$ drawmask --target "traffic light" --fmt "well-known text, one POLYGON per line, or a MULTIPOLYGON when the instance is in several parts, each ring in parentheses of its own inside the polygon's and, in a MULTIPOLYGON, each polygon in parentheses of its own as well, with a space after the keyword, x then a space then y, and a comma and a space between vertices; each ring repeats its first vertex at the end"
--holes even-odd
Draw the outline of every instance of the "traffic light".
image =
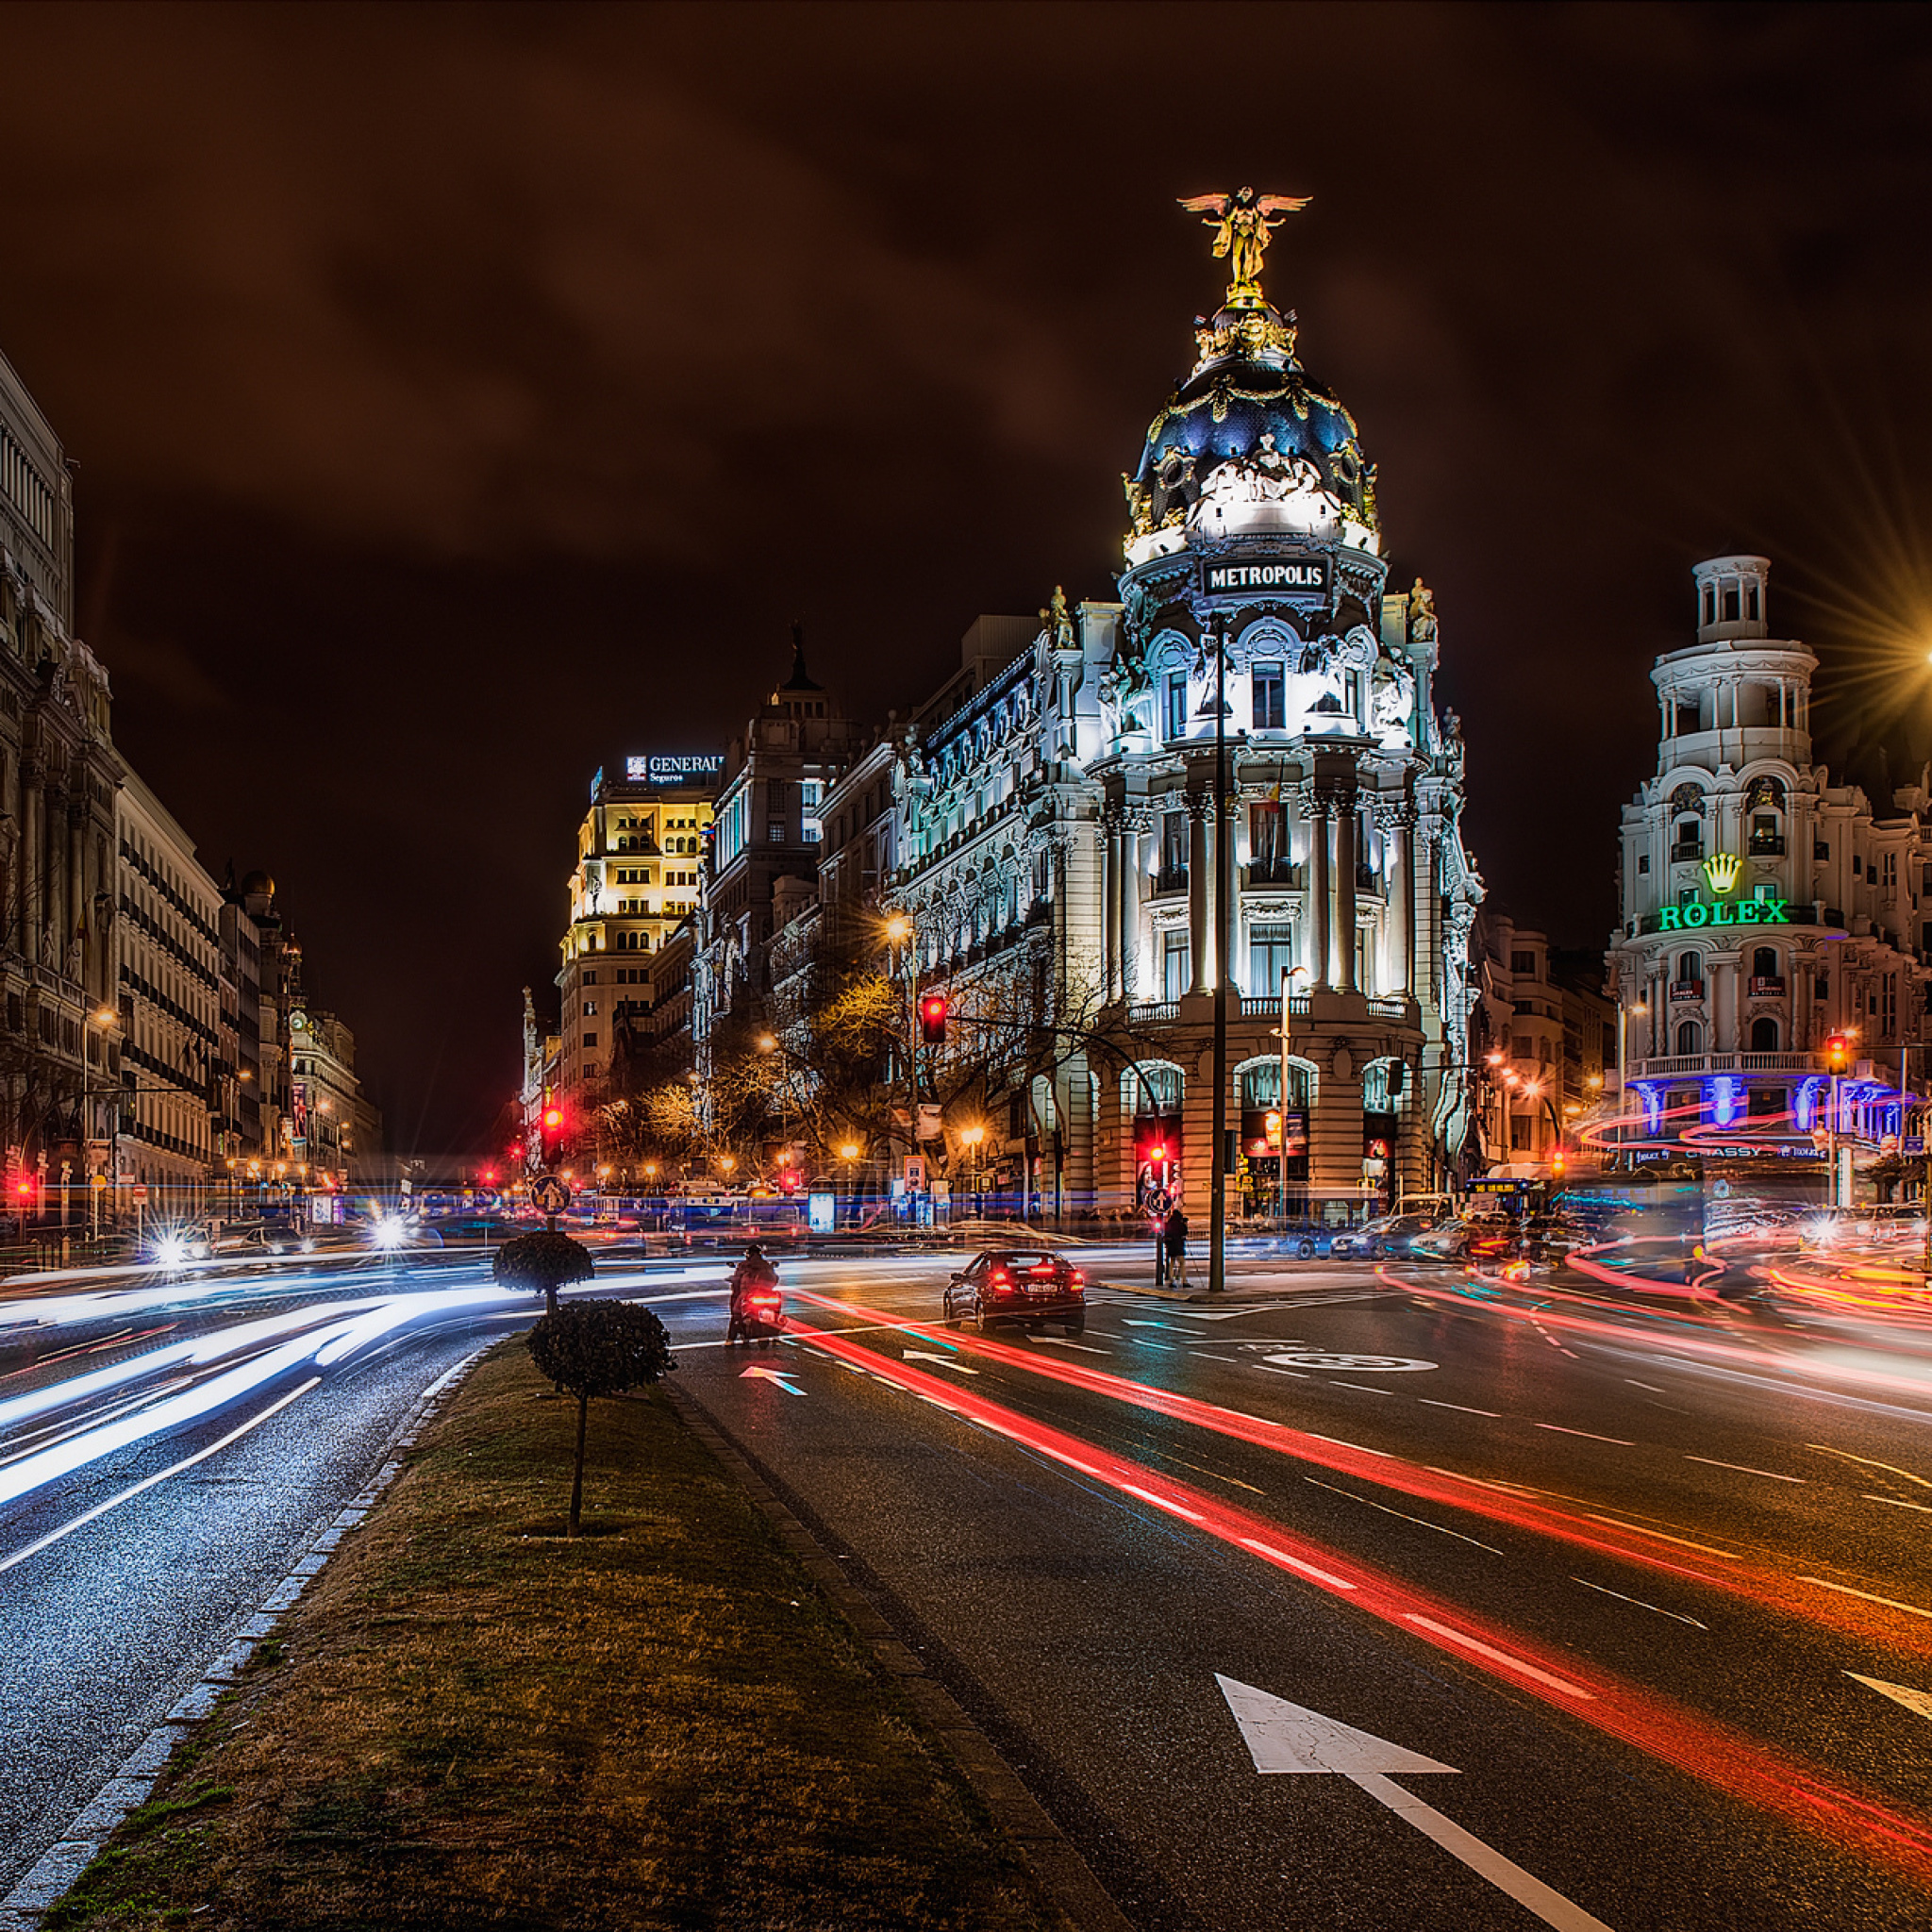
POLYGON ((541 1135, 542 1155, 546 1165, 551 1163, 559 1151, 563 1141, 566 1117, 564 1108, 553 1102, 546 1105, 541 1116, 541 1135))
POLYGON ((1851 1059, 1851 1046, 1846 1037, 1840 1034, 1834 1034, 1824 1041, 1824 1054, 1829 1072, 1835 1074, 1842 1074, 1848 1071, 1851 1059))
POLYGON ((945 1041, 949 1002, 945 994, 935 992, 923 996, 918 1005, 922 1042, 929 1046, 942 1045, 945 1041))

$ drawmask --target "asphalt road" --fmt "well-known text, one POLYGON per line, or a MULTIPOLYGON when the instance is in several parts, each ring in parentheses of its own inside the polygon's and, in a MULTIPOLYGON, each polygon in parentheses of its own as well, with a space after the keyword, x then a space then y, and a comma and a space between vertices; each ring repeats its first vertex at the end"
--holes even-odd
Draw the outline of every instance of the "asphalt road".
MULTIPOLYGON (((951 1331, 935 1324, 948 1258, 882 1257, 786 1265, 793 1334, 767 1349, 725 1349, 719 1270, 601 1270, 600 1291, 648 1297, 671 1327, 682 1385, 772 1477, 992 1736, 1140 1927, 1892 1927, 1924 1922, 1932 1864, 1932 1336, 1843 1277, 1751 1306, 1605 1283, 1474 1284, 1444 1269, 1237 1268, 1246 1303, 1212 1307, 1097 1288, 1084 1334, 951 1331)), ((0 1877, 10 1885, 278 1577, 306 1535, 354 1493, 422 1390, 456 1359, 529 1312, 460 1271, 417 1281, 251 1280, 206 1293, 71 1300, 27 1327, 17 1301, 0 1307, 0 1877), (224 1447, 120 1502, 112 1499, 246 1427, 224 1447)), ((1145 1277, 1139 1255, 1092 1258, 1111 1282, 1145 1277)))

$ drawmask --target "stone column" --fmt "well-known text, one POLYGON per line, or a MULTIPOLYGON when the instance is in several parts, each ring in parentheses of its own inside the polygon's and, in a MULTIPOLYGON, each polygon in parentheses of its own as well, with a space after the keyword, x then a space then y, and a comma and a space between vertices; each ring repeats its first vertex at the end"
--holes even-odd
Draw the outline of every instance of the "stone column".
POLYGON ((1345 993, 1357 991, 1356 959, 1357 899, 1357 808, 1353 796, 1339 800, 1336 818, 1335 889, 1336 906, 1334 945, 1336 957, 1335 987, 1345 993))
POLYGON ((23 790, 23 820, 20 952, 30 959, 39 960, 44 882, 43 795, 38 770, 25 774, 23 790))
POLYGON ((1305 905, 1308 916, 1310 985, 1325 989, 1329 984, 1329 886, 1327 799, 1317 793, 1311 797, 1308 820, 1309 855, 1305 879, 1305 905))
POLYGON ((1415 917, 1415 834, 1413 810, 1405 808, 1398 823, 1396 847, 1396 868, 1399 880, 1397 945, 1400 991, 1406 996, 1414 997, 1416 978, 1415 970, 1416 922, 1415 917))
POLYGON ((1141 944, 1141 892, 1145 856, 1144 836, 1150 821, 1144 810, 1126 813, 1122 837, 1123 870, 1117 908, 1119 923, 1118 948, 1123 998, 1131 1002, 1140 989, 1141 979, 1140 953, 1141 944))
POLYGON ((86 894, 83 807, 77 800, 69 804, 67 861, 68 903, 64 928, 58 940, 61 950, 60 970, 65 972, 77 927, 85 921, 90 924, 89 941, 84 942, 76 967, 76 979, 85 984, 87 970, 86 953, 92 941, 92 910, 86 894))
POLYGON ((1103 886, 1102 890, 1103 999, 1109 1003, 1121 996, 1124 974, 1122 968, 1120 904, 1123 887, 1123 855, 1124 834, 1118 813, 1110 808, 1103 817, 1103 886))
POLYGON ((1211 799, 1191 793, 1187 800, 1190 826, 1189 895, 1190 939, 1190 992, 1202 994, 1209 990, 1208 967, 1211 893, 1210 889, 1209 824, 1212 812, 1211 799))

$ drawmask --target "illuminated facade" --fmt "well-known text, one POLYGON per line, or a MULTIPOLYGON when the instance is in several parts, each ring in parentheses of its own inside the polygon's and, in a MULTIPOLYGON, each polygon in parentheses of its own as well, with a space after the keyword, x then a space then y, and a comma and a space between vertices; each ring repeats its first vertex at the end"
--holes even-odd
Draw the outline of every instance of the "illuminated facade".
POLYGON ((1032 1058, 1008 1059, 1007 1104, 989 1107, 998 1159, 1038 1204, 1124 1208, 1176 1184, 1191 1212, 1208 1208, 1215 1007, 1224 1005, 1228 1037, 1226 1121, 1241 1150, 1229 1202, 1264 1209, 1280 1188, 1282 976, 1292 987, 1286 1118, 1290 1207, 1312 1212, 1440 1187, 1462 1161, 1470 1127, 1471 924, 1483 890, 1460 843, 1464 754, 1455 718, 1438 713, 1430 691, 1440 646, 1434 599, 1422 584, 1391 595, 1370 466, 1347 411, 1297 361, 1294 323, 1239 277, 1220 313, 1197 329, 1197 362, 1158 411, 1125 493, 1131 521, 1118 603, 1051 604, 1039 620, 982 619, 967 638, 960 675, 919 712, 903 791, 894 898, 914 919, 922 981, 958 987, 959 1008, 1030 1015, 1032 1058), (1228 816, 1214 812, 1216 688, 1224 693, 1228 816), (1226 841, 1227 905, 1216 905, 1217 841, 1226 841))
POLYGON ((216 1123, 237 1113, 235 995, 221 931, 223 891, 197 859, 193 842, 140 777, 128 771, 117 796, 119 873, 118 968, 121 1061, 125 1086, 117 1136, 120 1182, 145 1185, 152 1212, 192 1213, 217 1160, 238 1149, 215 1143, 216 1123))
POLYGON ((609 1071, 615 1037, 622 1027, 640 1030, 661 991, 660 960, 670 938, 697 912, 704 857, 713 820, 713 798, 724 761, 722 754, 659 753, 626 758, 620 776, 599 772, 592 785, 589 809, 578 828, 576 859, 567 886, 569 924, 560 944, 561 1041, 554 1085, 571 1109, 576 1109, 609 1071))
POLYGON ((1627 1140, 1660 1144, 1752 1144, 1805 1156, 1830 1123, 1831 1080, 1823 1042, 1840 1033, 1851 1041, 1852 1072, 1840 1084, 1839 1133, 1874 1147, 1899 1129, 1905 1059, 1926 1042, 1932 930, 1920 903, 1932 887, 1932 795, 1926 781, 1895 791, 1887 810, 1810 760, 1812 651, 1770 630, 1767 558, 1731 555, 1695 566, 1696 643, 1658 658, 1652 675, 1659 704, 1658 766, 1622 814, 1621 920, 1607 954, 1624 1018, 1628 1082, 1627 1140))

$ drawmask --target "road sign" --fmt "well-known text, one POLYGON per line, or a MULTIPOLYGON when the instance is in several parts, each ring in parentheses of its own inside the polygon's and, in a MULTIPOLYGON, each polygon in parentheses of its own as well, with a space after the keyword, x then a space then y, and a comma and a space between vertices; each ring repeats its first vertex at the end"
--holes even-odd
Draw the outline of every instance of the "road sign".
POLYGON ((1923 1157, 1925 1152, 1925 1137, 1922 1135, 1907 1135, 1904 1140, 1902 1152, 1910 1157, 1923 1157))
POLYGON ((924 1156, 909 1156, 906 1158, 904 1178, 907 1191, 915 1192, 924 1191, 926 1184, 926 1161, 924 1156))
POLYGON ((133 1201, 136 1206, 145 1206, 148 1199, 148 1189, 146 1184, 138 1183, 133 1186, 131 1192, 133 1201))
POLYGON ((1604 1924, 1390 1779, 1391 1774, 1457 1774, 1454 1768, 1217 1673, 1217 1682, 1259 1774, 1339 1774, 1559 1932, 1610 1932, 1604 1924))
POLYGON ((571 1188, 559 1175, 546 1174, 540 1176, 533 1182, 531 1191, 534 1204, 547 1214, 562 1213, 570 1205, 573 1195, 571 1188))
POLYGON ((107 1174, 96 1172, 90 1176, 90 1186, 96 1190, 105 1191, 108 1185, 107 1174))
POLYGON ((1265 1357, 1268 1362, 1283 1367, 1379 1373, 1401 1373, 1435 1370, 1440 1364, 1430 1360, 1376 1355, 1317 1351, 1272 1354, 1265 1357))

